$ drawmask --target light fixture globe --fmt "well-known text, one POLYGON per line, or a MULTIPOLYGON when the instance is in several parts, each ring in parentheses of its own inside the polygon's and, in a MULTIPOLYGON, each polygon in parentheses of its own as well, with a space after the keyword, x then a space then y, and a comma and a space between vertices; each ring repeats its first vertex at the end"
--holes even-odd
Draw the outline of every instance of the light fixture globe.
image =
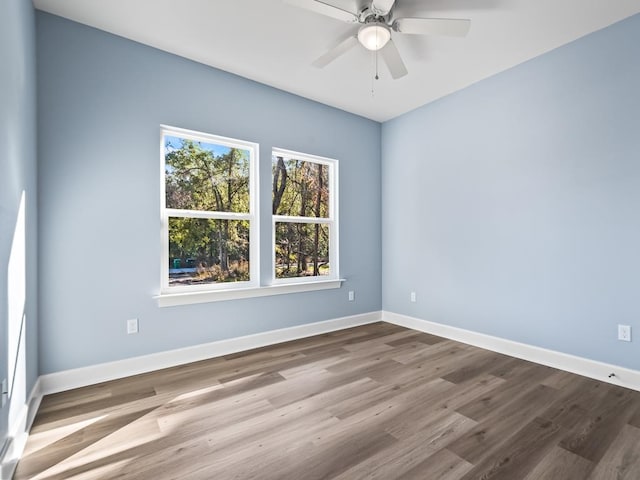
POLYGON ((360 43, 369 50, 374 51, 380 50, 387 44, 391 37, 391 33, 389 27, 383 23, 374 22, 363 25, 360 29, 357 36, 360 43))

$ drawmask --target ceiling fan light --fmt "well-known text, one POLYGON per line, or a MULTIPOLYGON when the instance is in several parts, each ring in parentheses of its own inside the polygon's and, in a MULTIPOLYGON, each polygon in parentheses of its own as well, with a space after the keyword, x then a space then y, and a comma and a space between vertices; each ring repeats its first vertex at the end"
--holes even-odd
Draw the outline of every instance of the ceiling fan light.
POLYGON ((369 50, 374 51, 380 50, 387 44, 391 37, 390 29, 386 25, 379 23, 372 23, 362 26, 358 32, 358 40, 363 46, 369 50))

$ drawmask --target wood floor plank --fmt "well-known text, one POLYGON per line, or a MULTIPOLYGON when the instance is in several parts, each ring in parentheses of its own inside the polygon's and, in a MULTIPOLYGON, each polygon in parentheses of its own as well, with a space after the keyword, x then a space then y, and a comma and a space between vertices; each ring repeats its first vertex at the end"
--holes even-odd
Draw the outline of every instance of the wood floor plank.
POLYGON ((352 480, 356 479, 379 480, 386 480, 396 478, 405 473, 410 471, 415 467, 436 453, 436 451, 412 442, 407 442, 399 441, 387 448, 383 449, 354 465, 333 479, 336 480, 352 480))
POLYGON ((640 429, 630 425, 624 425, 615 440, 611 445, 593 472, 590 478, 592 480, 635 480, 640 479, 640 429))
POLYGON ((102 410, 116 410, 127 404, 132 403, 147 398, 154 397, 156 394, 155 390, 151 388, 152 389, 138 390, 115 396, 114 395, 75 405, 65 408, 58 408, 54 410, 43 410, 38 416, 36 427, 37 429, 44 424, 49 424, 68 417, 72 415, 76 416, 102 410))
MULTIPOLYGON (((411 434, 400 437, 389 428, 385 429, 400 441, 370 457, 350 469, 338 478, 345 480, 356 478, 378 479, 383 480, 399 477, 412 471, 417 472, 427 470, 423 462, 438 452, 442 452, 442 446, 463 434, 475 425, 473 421, 454 412, 444 412, 428 424, 423 424, 423 428, 418 429, 411 434)), ((456 456, 456 463, 471 465, 456 456)), ((439 462, 439 456, 435 455, 434 461, 439 462)), ((448 453, 451 458, 455 456, 448 453)))
POLYGON ((509 436, 507 441, 503 442, 501 448, 495 450, 483 458, 479 458, 474 467, 461 480, 471 480, 479 478, 486 480, 510 480, 524 476, 534 468, 537 464, 555 444, 562 433, 560 426, 547 420, 536 418, 519 431, 513 435, 509 436))
MULTIPOLYGON (((458 412, 477 421, 482 421, 488 417, 495 414, 496 409, 503 408, 509 403, 518 401, 528 395, 530 390, 538 388, 539 382, 548 377, 548 371, 539 369, 535 366, 529 366, 517 375, 510 378, 486 394, 467 403, 457 408, 458 412)), ((546 391, 551 395, 553 394, 551 387, 546 387, 546 391)))
MULTIPOLYGON (((601 398, 606 392, 606 388, 603 388, 601 382, 595 382, 590 379, 584 378, 576 378, 573 382, 560 390, 557 397, 539 416, 560 425, 568 431, 573 429, 588 416, 591 406, 598 404, 601 398)), ((545 381, 543 385, 549 385, 545 381)))
POLYGON ((474 466, 458 457, 446 449, 442 449, 408 471, 398 476, 398 480, 423 480, 427 479, 450 480, 456 480, 460 478, 474 466))
POLYGON ((92 423, 68 436, 53 443, 47 448, 24 456, 28 461, 27 465, 31 465, 36 466, 36 470, 31 471, 27 468, 23 469, 23 473, 28 476, 34 476, 41 469, 47 469, 55 465, 81 451, 129 424, 149 413, 153 409, 143 409, 143 410, 123 415, 111 416, 104 418, 92 423))
MULTIPOLYGON (((442 382, 443 388, 438 391, 430 392, 430 394, 424 401, 428 401, 431 407, 427 410, 423 409, 418 412, 411 412, 403 418, 398 418, 394 424, 387 428, 388 432, 400 439, 415 438, 415 434, 420 434, 425 430, 434 433, 434 423, 445 418, 461 418, 469 420, 464 425, 477 425, 477 422, 455 412, 456 406, 462 404, 471 396, 477 396, 489 391, 503 381, 493 377, 471 381, 467 385, 452 386, 442 382), (456 394, 452 395, 455 390, 456 394)), ((450 436, 449 441, 454 440, 450 436)), ((441 381, 441 379, 432 382, 441 381)))
POLYGON ((554 446, 547 454, 523 480, 550 480, 554 479, 571 480, 586 480, 594 467, 594 463, 587 460, 558 446, 554 446))
POLYGON ((561 390, 575 382, 576 376, 568 372, 560 371, 556 371, 547 378, 541 382, 543 384, 547 386, 561 390))
POLYGON ((629 421, 629 424, 638 428, 640 428, 640 405, 638 405, 634 413, 631 417, 629 421))
POLYGON ((459 480, 463 479, 562 480, 639 479, 640 475, 638 448, 640 441, 640 393, 390 324, 376 323, 129 377, 44 397, 14 480, 193 480, 382 479, 459 480))
MULTIPOLYGON (((531 425, 531 421, 536 418, 545 407, 556 392, 553 388, 538 384, 532 389, 527 390, 525 394, 497 409, 481 421, 466 435, 448 445, 449 450, 471 463, 476 464, 496 450, 503 450, 503 446, 508 443, 511 435, 518 431, 522 425, 531 425)), ((531 427, 536 428, 537 424, 531 427)))
POLYGON ((409 351, 401 352, 395 351, 390 358, 400 363, 407 365, 415 365, 422 362, 434 360, 437 358, 448 356, 452 357, 457 355, 464 351, 467 352, 471 350, 464 345, 447 340, 443 341, 429 346, 427 348, 415 349, 409 351))
POLYGON ((403 338, 396 339, 389 341, 385 341, 386 344, 395 347, 402 345, 406 343, 410 343, 414 342, 421 343, 429 345, 433 345, 445 341, 442 337, 439 337, 432 335, 420 332, 411 332, 403 338))
POLYGON ((618 435, 621 429, 633 415, 637 404, 637 393, 617 386, 607 386, 607 393, 599 404, 595 405, 587 414, 583 420, 578 423, 571 433, 561 440, 560 446, 574 453, 594 462, 598 462, 618 435))
POLYGON ((269 452, 275 459, 286 450, 298 445, 309 443, 307 438, 338 422, 336 419, 309 404, 283 407, 273 414, 260 414, 233 425, 216 428, 217 418, 210 419, 212 426, 207 426, 204 419, 197 432, 191 428, 186 432, 178 430, 169 435, 163 436, 138 448, 137 462, 126 465, 117 478, 161 478, 165 475, 188 478, 205 467, 209 470, 216 468, 220 470, 218 478, 227 470, 244 469, 247 465, 247 458, 251 458, 255 461, 260 460, 260 464, 267 463, 269 452), (168 457, 171 461, 165 462, 168 457))

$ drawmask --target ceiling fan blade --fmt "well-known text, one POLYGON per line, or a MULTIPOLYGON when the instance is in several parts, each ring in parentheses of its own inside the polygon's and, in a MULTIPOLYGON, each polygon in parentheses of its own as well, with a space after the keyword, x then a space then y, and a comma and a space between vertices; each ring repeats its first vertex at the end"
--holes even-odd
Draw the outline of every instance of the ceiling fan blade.
POLYGON ((397 18, 393 24, 393 29, 398 32, 409 34, 438 35, 447 36, 462 37, 466 36, 469 30, 471 21, 467 19, 426 18, 397 18))
POLYGON ((378 15, 383 16, 387 15, 391 10, 396 0, 373 0, 371 4, 371 9, 374 13, 378 15))
POLYGON ((339 57, 358 44, 357 36, 351 35, 314 61, 312 65, 318 68, 322 68, 324 67, 339 57))
POLYGON ((349 23, 358 23, 358 17, 353 13, 318 0, 283 0, 288 4, 311 11, 339 20, 349 23))
POLYGON ((404 63, 395 45, 391 39, 386 46, 379 51, 390 72, 393 79, 397 79, 407 75, 408 72, 404 63))

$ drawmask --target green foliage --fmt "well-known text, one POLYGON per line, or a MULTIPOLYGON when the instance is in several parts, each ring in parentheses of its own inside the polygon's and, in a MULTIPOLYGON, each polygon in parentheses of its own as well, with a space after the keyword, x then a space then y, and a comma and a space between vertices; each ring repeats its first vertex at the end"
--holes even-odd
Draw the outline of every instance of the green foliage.
POLYGON ((169 254, 170 266, 175 259, 179 259, 180 267, 196 269, 195 273, 184 275, 177 274, 173 276, 174 283, 203 283, 237 281, 249 281, 249 221, 203 219, 195 218, 171 217, 169 221, 169 254))
POLYGON ((280 157, 274 157, 273 166, 274 184, 279 173, 281 174, 277 181, 280 188, 274 188, 274 206, 273 213, 278 215, 291 216, 316 217, 327 218, 329 214, 329 167, 323 164, 280 157), (278 199, 278 190, 283 191, 278 199), (283 178, 282 168, 286 171, 283 178))
POLYGON ((213 151, 202 147, 199 143, 189 140, 183 139, 179 148, 168 143, 165 158, 165 174, 166 204, 167 208, 179 209, 245 213, 249 212, 249 152, 233 148, 225 154, 216 156, 213 151))
POLYGON ((276 278, 286 278, 308 276, 328 275, 330 271, 329 260, 329 229, 328 225, 302 223, 276 222, 276 256, 275 260, 276 278), (315 247, 315 241, 316 231, 318 236, 317 251, 315 247))

